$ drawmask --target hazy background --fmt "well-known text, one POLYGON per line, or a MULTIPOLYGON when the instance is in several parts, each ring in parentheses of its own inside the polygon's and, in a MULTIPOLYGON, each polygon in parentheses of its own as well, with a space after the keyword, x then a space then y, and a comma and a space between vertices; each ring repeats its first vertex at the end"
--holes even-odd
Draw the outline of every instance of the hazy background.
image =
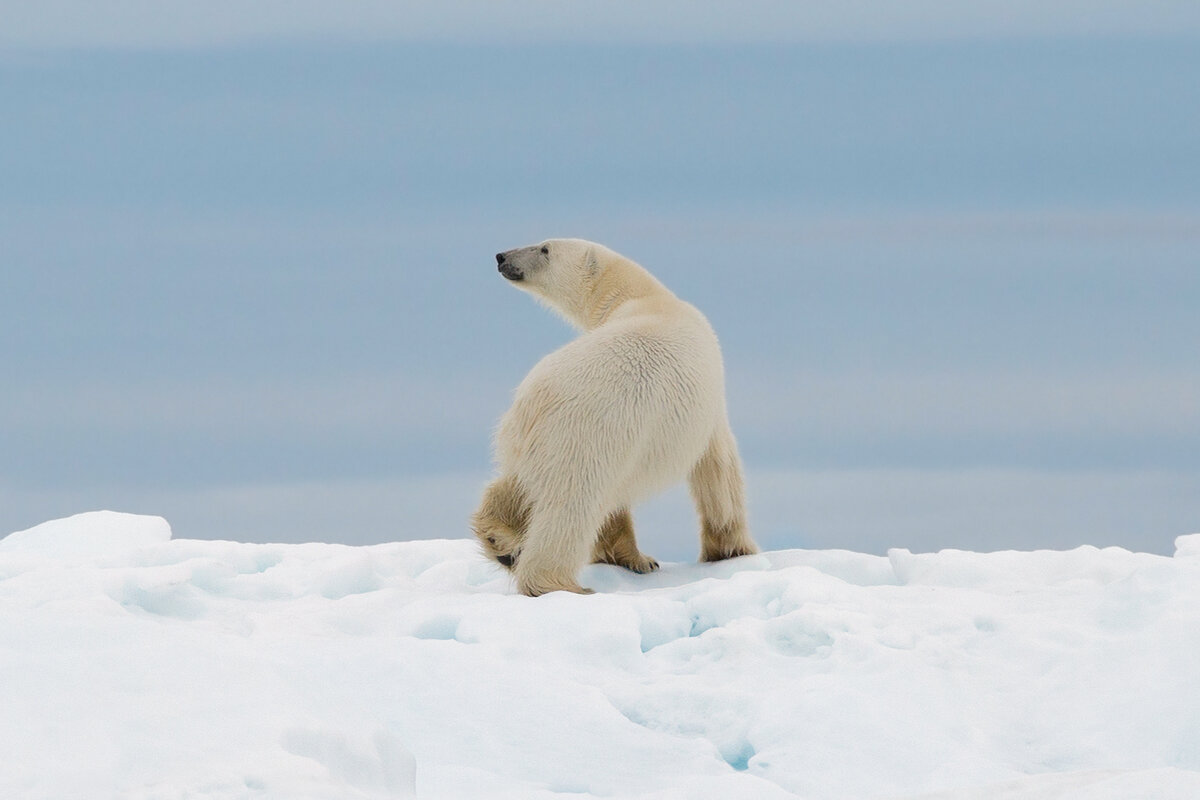
MULTIPOLYGON (((710 316, 725 345, 731 413, 748 471, 753 529, 765 547, 1000 549, 1114 544, 1169 554, 1174 536, 1200 530, 1200 9, 1195 3, 905 4, 860 1, 829 10, 769 1, 723 12, 679 3, 451 3, 409 8, 390 3, 176 3, 86 3, 0 4, 0 534, 97 507, 167 516, 178 537, 361 542, 460 536, 489 470, 489 434, 524 371, 572 332, 496 275, 492 253, 554 235, 597 239, 641 262, 710 316)), ((637 514, 646 549, 665 559, 694 558, 695 525, 682 490, 637 514)))

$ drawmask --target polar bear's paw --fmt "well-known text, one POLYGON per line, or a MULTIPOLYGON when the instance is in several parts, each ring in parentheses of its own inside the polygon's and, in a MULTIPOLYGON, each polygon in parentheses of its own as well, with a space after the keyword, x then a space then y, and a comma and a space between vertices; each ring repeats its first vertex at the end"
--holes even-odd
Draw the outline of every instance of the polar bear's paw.
POLYGON ((737 519, 727 524, 714 524, 710 519, 702 519, 700 562, 712 562, 759 553, 758 549, 746 530, 744 521, 737 519))
POLYGON ((709 546, 706 544, 701 553, 701 562, 714 562, 744 556, 757 554, 759 551, 754 545, 718 546, 709 546))
POLYGON ((636 573, 643 574, 651 573, 659 569, 659 563, 655 559, 638 552, 635 557, 624 560, 613 562, 612 563, 630 570, 636 573))
POLYGON ((584 595, 595 594, 594 590, 583 587, 574 580, 539 578, 535 576, 531 578, 518 577, 518 588, 521 593, 531 597, 536 597, 556 591, 562 591, 584 595))
POLYGON ((614 549, 602 547, 597 547, 593 563, 616 565, 640 574, 650 573, 659 570, 659 562, 655 559, 646 555, 635 548, 631 549, 627 547, 614 549))

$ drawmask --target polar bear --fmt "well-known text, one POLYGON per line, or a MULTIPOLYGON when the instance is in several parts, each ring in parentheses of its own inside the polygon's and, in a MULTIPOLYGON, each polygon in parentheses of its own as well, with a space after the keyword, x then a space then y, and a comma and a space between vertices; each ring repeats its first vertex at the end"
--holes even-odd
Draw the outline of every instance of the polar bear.
POLYGON ((581 331, 580 336, 538 362, 517 388, 513 404, 501 420, 494 441, 498 475, 488 486, 470 524, 486 554, 513 572, 520 592, 532 596, 558 590, 589 594, 577 581, 578 570, 589 561, 616 564, 640 573, 658 569, 658 563, 641 552, 635 540, 630 508, 686 477, 700 518, 701 560, 712 561, 758 552, 746 526, 743 476, 736 444, 727 419, 722 358, 716 335, 701 311, 681 300, 641 266, 601 245, 578 239, 553 239, 495 255, 500 274, 518 288, 530 292, 581 331))

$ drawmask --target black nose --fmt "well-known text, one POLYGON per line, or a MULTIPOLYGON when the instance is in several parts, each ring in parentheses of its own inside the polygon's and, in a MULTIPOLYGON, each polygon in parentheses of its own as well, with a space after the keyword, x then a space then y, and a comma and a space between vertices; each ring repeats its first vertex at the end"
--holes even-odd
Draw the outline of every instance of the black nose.
POLYGON ((502 565, 511 569, 514 565, 514 560, 512 556, 507 554, 501 554, 496 556, 496 560, 502 565))
POLYGON ((498 265, 504 264, 506 260, 505 253, 497 253, 495 257, 498 265))

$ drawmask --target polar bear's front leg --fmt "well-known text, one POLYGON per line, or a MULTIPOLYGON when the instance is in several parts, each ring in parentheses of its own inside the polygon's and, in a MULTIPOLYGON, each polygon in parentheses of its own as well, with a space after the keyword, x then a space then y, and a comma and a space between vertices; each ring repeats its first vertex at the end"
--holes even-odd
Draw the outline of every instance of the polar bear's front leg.
POLYGON ((512 569, 515 558, 520 551, 528 524, 529 512, 529 502, 513 476, 507 475, 496 478, 486 487, 479 507, 471 519, 471 528, 481 545, 485 554, 507 568, 512 569))
POLYGON ((601 530, 593 552, 593 563, 601 563, 617 565, 638 573, 647 573, 655 571, 659 568, 658 562, 640 551, 637 545, 633 528, 632 517, 628 509, 622 509, 608 516, 601 530))
POLYGON ((689 486, 701 521, 701 561, 708 562, 757 553, 758 549, 747 529, 742 469, 732 432, 725 426, 715 434, 708 448, 689 476, 689 486))

